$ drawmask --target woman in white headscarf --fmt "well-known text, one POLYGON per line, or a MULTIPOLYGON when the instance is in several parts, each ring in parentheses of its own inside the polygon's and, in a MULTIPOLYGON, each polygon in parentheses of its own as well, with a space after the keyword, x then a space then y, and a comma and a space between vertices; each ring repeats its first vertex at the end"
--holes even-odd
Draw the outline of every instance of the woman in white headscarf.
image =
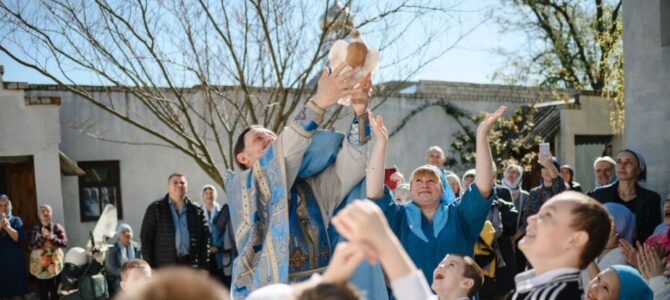
POLYGON ((596 189, 613 183, 617 180, 616 173, 616 163, 614 159, 609 156, 603 156, 595 159, 593 166, 594 169, 595 185, 594 189, 591 192, 596 189))
MULTIPOLYGON (((509 164, 506 169, 502 181, 502 185, 510 190, 513 203, 519 212, 521 212, 526 201, 527 201, 529 194, 527 191, 523 190, 522 184, 523 174, 523 168, 516 164, 509 164)), ((518 220, 517 225, 518 227, 518 220)))
POLYGON ((121 269, 124 263, 132 259, 142 259, 140 244, 132 240, 133 236, 133 231, 130 225, 123 223, 118 226, 117 233, 117 241, 112 248, 108 249, 105 258, 105 264, 107 271, 107 278, 110 294, 111 297, 119 290, 121 269))
POLYGON ((236 251, 234 239, 232 232, 232 226, 230 222, 230 212, 227 204, 221 205, 216 201, 218 194, 216 188, 212 185, 205 185, 202 189, 202 207, 205 212, 206 218, 211 232, 210 241, 210 273, 219 280, 226 288, 230 288, 232 269, 232 261, 236 255, 236 251))

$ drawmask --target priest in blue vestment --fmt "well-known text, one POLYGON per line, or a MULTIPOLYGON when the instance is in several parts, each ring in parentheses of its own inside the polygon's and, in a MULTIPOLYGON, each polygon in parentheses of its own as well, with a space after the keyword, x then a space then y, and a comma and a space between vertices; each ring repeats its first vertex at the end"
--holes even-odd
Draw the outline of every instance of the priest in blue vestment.
POLYGON ((326 70, 320 78, 315 96, 302 107, 279 136, 260 126, 250 126, 241 133, 234 148, 235 158, 243 171, 230 174, 225 178, 226 193, 230 208, 233 230, 239 255, 234 261, 231 291, 234 298, 241 299, 254 290, 268 284, 300 281, 324 270, 330 259, 331 247, 327 232, 327 227, 334 210, 353 188, 364 178, 367 155, 367 142, 371 136, 366 112, 371 84, 369 75, 357 89, 348 79, 356 70, 341 72, 342 66, 330 72, 326 70), (353 109, 355 114, 347 137, 333 132, 317 132, 327 108, 336 103, 340 97, 351 95, 353 109))

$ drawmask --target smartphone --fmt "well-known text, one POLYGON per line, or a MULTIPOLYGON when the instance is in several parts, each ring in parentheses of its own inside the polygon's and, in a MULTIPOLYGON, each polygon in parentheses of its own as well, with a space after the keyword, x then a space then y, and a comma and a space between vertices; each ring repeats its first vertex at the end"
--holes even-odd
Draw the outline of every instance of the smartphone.
POLYGON ((550 147, 550 143, 541 143, 540 142, 539 147, 540 154, 547 156, 551 156, 550 147))
POLYGON ((396 182, 390 179, 390 178, 394 173, 398 172, 398 169, 394 167, 390 168, 385 168, 384 183, 386 185, 393 191, 396 187, 397 186, 396 182))

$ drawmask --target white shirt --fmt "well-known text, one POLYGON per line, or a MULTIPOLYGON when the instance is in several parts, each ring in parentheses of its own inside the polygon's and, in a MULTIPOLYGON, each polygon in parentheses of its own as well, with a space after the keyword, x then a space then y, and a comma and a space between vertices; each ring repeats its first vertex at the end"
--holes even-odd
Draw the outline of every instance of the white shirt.
POLYGON ((391 286, 395 298, 399 300, 412 299, 416 299, 437 300, 437 296, 433 295, 433 294, 422 271, 417 269, 416 271, 392 281, 391 286))
MULTIPOLYGON (((433 294, 422 271, 417 269, 416 271, 392 281, 391 286, 395 298, 399 300, 418 300, 422 299, 429 300, 439 300, 438 296, 433 294)), ((470 300, 466 297, 461 297, 456 300, 470 300)))
POLYGON ((666 299, 670 298, 670 285, 666 284, 667 278, 666 280, 665 276, 661 275, 662 276, 657 276, 650 279, 648 282, 649 287, 651 288, 654 294, 654 299, 666 299))

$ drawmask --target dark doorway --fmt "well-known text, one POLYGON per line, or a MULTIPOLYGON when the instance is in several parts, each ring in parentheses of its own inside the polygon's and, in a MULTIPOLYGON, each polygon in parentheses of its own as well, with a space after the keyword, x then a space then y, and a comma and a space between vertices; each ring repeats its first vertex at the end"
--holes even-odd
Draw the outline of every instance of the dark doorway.
POLYGON ((24 231, 26 238, 22 244, 27 267, 28 265, 28 243, 27 241, 30 230, 36 221, 37 211, 37 201, 35 184, 34 167, 32 156, 15 156, 13 157, 0 157, 0 194, 7 194, 11 200, 13 208, 12 214, 21 218, 24 225, 24 231))
POLYGON ((35 222, 37 214, 37 203, 35 183, 34 166, 32 156, 19 156, 15 157, 0 157, 0 193, 6 193, 12 201, 13 210, 12 213, 22 219, 26 230, 32 227, 35 222))

